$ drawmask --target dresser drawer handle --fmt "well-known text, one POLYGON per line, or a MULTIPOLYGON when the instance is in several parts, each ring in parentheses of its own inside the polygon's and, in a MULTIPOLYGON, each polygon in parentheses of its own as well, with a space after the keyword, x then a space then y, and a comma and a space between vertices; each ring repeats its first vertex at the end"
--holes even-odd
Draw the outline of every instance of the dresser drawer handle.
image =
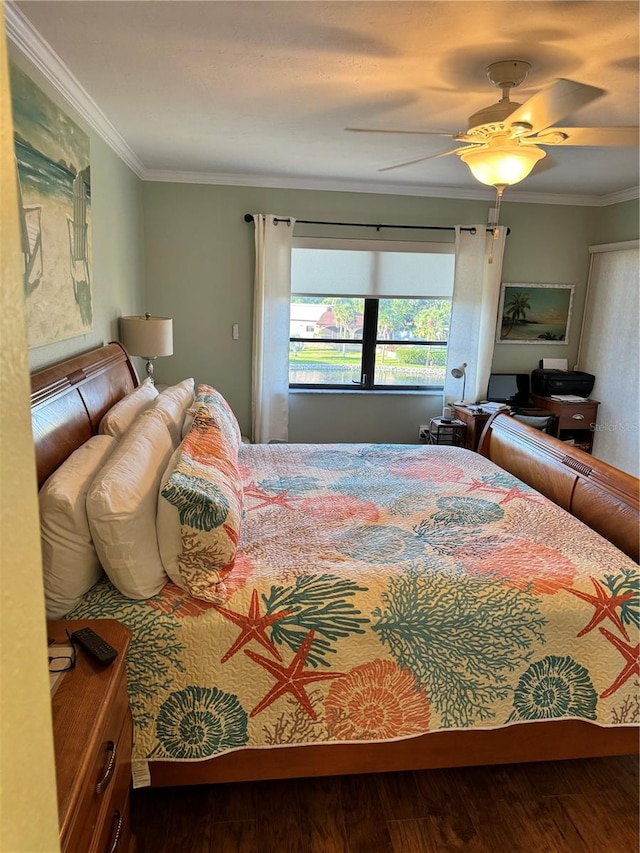
POLYGON ((121 834, 123 823, 123 817, 120 811, 116 810, 113 815, 114 822, 117 818, 117 824, 113 838, 113 841, 110 848, 109 847, 108 853, 116 853, 120 842, 121 834))
POLYGON ((584 414, 578 413, 572 415, 572 419, 577 420, 584 420, 585 418, 584 414))
POLYGON ((96 785, 96 794, 102 794, 108 786, 114 773, 116 762, 116 744, 112 741, 108 741, 106 749, 110 753, 107 766, 103 776, 96 785))

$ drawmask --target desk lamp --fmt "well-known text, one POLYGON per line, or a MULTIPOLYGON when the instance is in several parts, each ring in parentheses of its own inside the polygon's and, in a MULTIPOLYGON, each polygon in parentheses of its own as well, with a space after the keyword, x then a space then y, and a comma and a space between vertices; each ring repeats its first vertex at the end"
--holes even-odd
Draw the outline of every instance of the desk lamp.
POLYGON ((459 401, 454 402, 454 405, 464 405, 465 390, 466 382, 466 373, 467 363, 463 363, 460 366, 452 369, 451 372, 452 377, 458 379, 462 378, 463 382, 462 395, 459 401))

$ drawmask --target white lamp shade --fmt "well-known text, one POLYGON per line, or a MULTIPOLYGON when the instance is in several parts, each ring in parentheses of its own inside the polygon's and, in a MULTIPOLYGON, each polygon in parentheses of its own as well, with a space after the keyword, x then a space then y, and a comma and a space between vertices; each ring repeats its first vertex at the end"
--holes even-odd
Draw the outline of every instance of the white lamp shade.
POLYGON ((130 355, 153 358, 173 355, 172 318, 154 317, 147 314, 143 316, 120 317, 121 340, 130 355))
POLYGON ((546 152, 534 145, 521 145, 510 140, 490 142, 487 148, 477 148, 471 147, 458 156, 468 165, 475 178, 482 183, 491 186, 509 186, 519 182, 528 176, 537 162, 546 156, 546 152))

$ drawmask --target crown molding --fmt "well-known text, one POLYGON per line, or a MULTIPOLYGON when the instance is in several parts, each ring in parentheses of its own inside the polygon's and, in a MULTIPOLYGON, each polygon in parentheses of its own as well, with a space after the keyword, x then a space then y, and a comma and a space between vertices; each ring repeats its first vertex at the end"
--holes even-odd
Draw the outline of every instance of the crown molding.
MULTIPOLYGON (((383 194, 469 200, 493 201, 496 196, 491 188, 461 188, 441 186, 414 186, 403 184, 383 184, 314 178, 274 176, 251 174, 238 174, 178 171, 155 169, 145 169, 142 175, 144 181, 230 186, 244 186, 289 189, 383 194)), ((537 193, 507 190, 503 200, 510 202, 583 206, 600 206, 604 203, 611 204, 623 199, 608 196, 537 193), (613 199, 603 202, 602 198, 613 199)))
POLYGON ((601 196, 599 198, 598 206, 606 206, 640 198, 640 187, 633 187, 628 189, 601 196))
POLYGON ((355 192, 458 199, 492 200, 495 196, 491 190, 428 186, 414 186, 402 184, 378 184, 356 181, 337 180, 328 178, 296 177, 235 173, 213 173, 146 169, 141 178, 146 181, 199 184, 207 184, 308 190, 357 193, 355 192))
POLYGON ((70 70, 19 9, 10 2, 5 2, 4 6, 7 37, 44 77, 70 104, 93 131, 100 136, 135 174, 141 178, 144 172, 143 164, 70 70))

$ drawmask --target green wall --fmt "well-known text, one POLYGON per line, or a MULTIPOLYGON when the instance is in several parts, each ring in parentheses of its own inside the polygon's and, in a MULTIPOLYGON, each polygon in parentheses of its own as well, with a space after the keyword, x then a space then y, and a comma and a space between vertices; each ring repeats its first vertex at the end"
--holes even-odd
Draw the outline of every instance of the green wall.
POLYGON ((118 319, 121 315, 141 313, 144 301, 142 182, 99 136, 89 128, 64 99, 15 48, 10 57, 50 97, 89 134, 91 163, 93 255, 92 275, 94 310, 94 328, 87 334, 29 350, 30 369, 35 369, 87 350, 118 338, 118 319))
MULTIPOLYGON (((304 219, 439 225, 468 224, 485 221, 494 200, 474 201, 371 194, 170 183, 145 183, 143 188, 147 301, 145 310, 174 317, 174 357, 159 360, 155 370, 160 382, 172 383, 188 375, 217 386, 236 411, 243 431, 248 432, 250 423, 251 332, 253 280, 253 225, 243 222, 245 212, 267 212, 304 219), (233 322, 240 325, 240 340, 234 341, 230 333, 233 322)), ((626 238, 626 232, 634 228, 632 216, 633 203, 602 208, 512 203, 507 200, 502 205, 501 221, 511 227, 505 254, 503 280, 513 282, 570 283, 576 286, 569 345, 495 345, 494 367, 497 371, 532 370, 542 357, 565 357, 574 363, 577 351, 589 262, 588 246, 593 243, 626 238)), ((418 426, 442 410, 442 395, 293 392, 290 396, 290 440, 295 441, 417 441, 418 426)), ((341 229, 319 226, 296 226, 296 234, 351 236, 378 236, 369 229, 341 229)), ((411 232, 411 239, 444 239, 440 232, 411 232)), ((382 235, 406 240, 407 231, 382 231, 382 235)))
POLYGON ((640 233, 640 202, 635 199, 625 202, 595 209, 594 226, 589 245, 595 245, 633 240, 637 240, 640 233))

